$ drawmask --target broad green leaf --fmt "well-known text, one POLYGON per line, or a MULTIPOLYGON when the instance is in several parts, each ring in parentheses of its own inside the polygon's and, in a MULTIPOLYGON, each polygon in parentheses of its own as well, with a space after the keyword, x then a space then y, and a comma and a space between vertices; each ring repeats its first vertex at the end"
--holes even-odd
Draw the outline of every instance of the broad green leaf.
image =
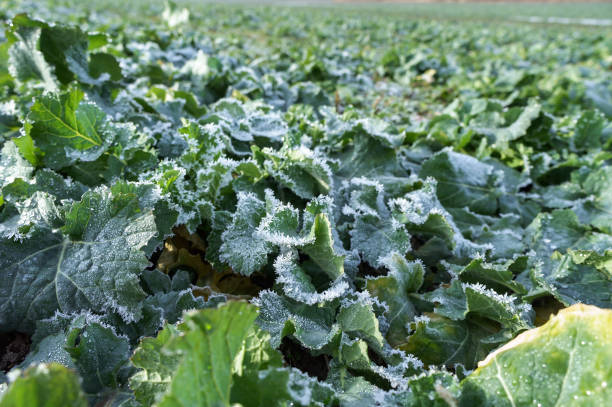
POLYGON ((79 373, 84 391, 88 394, 95 394, 105 390, 118 388, 121 384, 120 371, 126 367, 130 354, 130 347, 127 338, 116 334, 112 328, 102 322, 98 316, 86 312, 79 314, 57 314, 52 318, 38 322, 36 331, 32 338, 32 350, 19 367, 23 368, 42 363, 59 363, 74 370, 79 373))
POLYGON ((244 359, 244 351, 243 346, 257 316, 256 308, 246 303, 232 302, 218 308, 186 313, 183 322, 176 327, 168 326, 154 339, 145 339, 132 359, 135 366, 142 369, 131 378, 130 385, 134 389, 138 400, 149 405, 152 401, 158 406, 177 406, 188 405, 211 406, 230 406, 232 376, 242 364, 244 359))
POLYGON ((389 403, 394 402, 402 406, 420 406, 443 407, 456 405, 457 400, 460 394, 460 386, 455 376, 447 372, 433 370, 407 378, 407 390, 395 394, 391 394, 387 396, 389 403))
POLYGON ((320 271, 311 267, 307 262, 304 268, 298 264, 298 259, 295 251, 289 251, 278 256, 274 263, 274 268, 277 275, 276 282, 282 285, 285 295, 297 301, 312 305, 320 302, 329 301, 340 297, 348 290, 349 286, 346 280, 341 275, 330 283, 326 281, 322 284, 320 280, 320 271), (317 285, 322 286, 321 290, 317 290, 317 285))
POLYGON ((58 84, 54 76, 52 67, 45 59, 45 57, 41 51, 41 34, 46 25, 41 22, 29 19, 26 15, 17 15, 13 21, 13 30, 11 30, 13 42, 9 51, 9 70, 12 76, 19 82, 23 82, 33 79, 40 80, 45 88, 50 91, 57 91, 58 84))
POLYGON ((29 179, 32 173, 33 169, 29 162, 21 156, 14 142, 8 141, 2 146, 2 150, 0 152, 0 171, 3 175, 0 187, 1 188, 12 182, 18 178, 25 179, 29 179))
POLYGON ((83 101, 84 93, 76 88, 59 96, 51 95, 43 95, 36 99, 34 104, 31 108, 28 118, 32 125, 29 134, 35 144, 44 153, 42 162, 51 169, 59 169, 79 161, 93 161, 99 158, 113 141, 114 135, 107 123, 105 113, 90 102, 83 101))
POLYGON ((132 376, 130 380, 130 387, 133 391, 137 400, 144 405, 149 406, 153 405, 169 388, 176 370, 180 363, 181 359, 181 355, 177 353, 165 352, 166 346, 174 339, 179 336, 179 330, 173 325, 167 325, 153 338, 143 338, 139 346, 135 351, 131 359, 134 366, 142 370, 132 376))
POLYGON ((276 367, 259 371, 256 377, 251 376, 235 377, 235 384, 232 388, 232 402, 247 407, 256 407, 268 405, 291 405, 304 407, 315 406, 325 406, 332 405, 336 398, 335 390, 330 386, 294 369, 276 367))
POLYGON ((563 405, 580 406, 605 405, 612 397, 609 383, 612 378, 608 365, 612 360, 610 326, 612 322, 612 312, 592 306, 578 304, 561 311, 542 326, 523 333, 488 356, 481 362, 476 370, 462 382, 461 406, 479 405, 484 406, 518 406, 538 404, 545 406, 563 405))
POLYGON ((452 255, 461 260, 470 258, 479 253, 484 253, 493 249, 487 241, 483 244, 477 243, 464 237, 461 231, 455 222, 454 218, 442 205, 436 195, 436 191, 440 188, 433 179, 427 179, 423 184, 421 188, 406 194, 402 197, 390 200, 389 205, 397 221, 406 225, 407 231, 426 242, 415 250, 416 255, 429 264, 434 264, 441 259, 452 255), (448 251, 443 249, 448 247, 448 251))
POLYGON ((497 326, 493 323, 487 323, 480 320, 473 320, 456 321, 438 315, 434 313, 427 313, 412 324, 413 331, 404 343, 399 344, 398 348, 416 356, 427 365, 445 366, 451 368, 461 365, 468 369, 473 369, 479 360, 483 359, 487 354, 500 344, 505 342, 508 338, 502 337, 496 338, 497 326))
POLYGON ((518 294, 526 294, 526 289, 519 283, 514 280, 514 273, 508 269, 509 265, 488 264, 481 259, 474 259, 457 273, 460 280, 469 283, 480 283, 499 292, 512 292, 518 294))
POLYGON ((574 136, 574 141, 577 148, 582 149, 590 149, 597 148, 601 146, 602 135, 605 122, 603 114, 600 113, 594 110, 590 110, 583 113, 576 124, 576 128, 574 136))
POLYGON ((263 167, 268 171, 270 175, 276 179, 279 184, 288 188, 298 196, 305 199, 311 199, 321 194, 328 194, 334 186, 333 181, 332 172, 325 156, 320 155, 306 148, 303 147, 299 149, 282 149, 278 152, 268 148, 262 150, 260 154, 267 158, 263 163, 263 167))
POLYGON ((475 130, 479 133, 483 134, 491 139, 492 144, 497 148, 501 150, 507 149, 510 142, 526 135, 529 128, 534 120, 539 116, 542 109, 541 105, 539 103, 531 101, 521 112, 517 119, 508 126, 499 128, 476 128, 475 130))
MULTIPOLYGON (((573 198, 570 202, 574 211, 581 222, 591 225, 608 234, 612 233, 612 169, 608 166, 594 170, 585 168, 586 176, 580 182, 580 192, 588 194, 587 198, 583 200, 573 198)), ((569 185, 577 185, 573 183, 569 185)))
POLYGON ((70 370, 58 364, 39 364, 28 369, 13 380, 9 387, 0 397, 0 407, 27 407, 31 406, 46 407, 58 407, 62 406, 81 407, 87 407, 87 401, 81 389, 78 377, 70 370))
POLYGON ((474 212, 486 215, 495 214, 498 207, 498 199, 501 195, 501 177, 492 166, 479 162, 477 158, 445 150, 438 153, 424 163, 418 175, 423 178, 430 177, 436 178, 438 184, 437 195, 442 205, 448 208, 459 208, 468 207, 474 212))
POLYGON ((544 274, 548 274, 552 272, 552 264, 551 255, 556 251, 563 253, 569 249, 578 250, 592 250, 596 252, 601 252, 609 248, 612 243, 612 237, 609 235, 592 231, 585 225, 580 223, 575 212, 568 209, 561 209, 546 213, 540 213, 526 229, 526 237, 532 249, 535 250, 537 257, 543 262, 542 266, 544 274))
POLYGON ((612 251, 608 250, 601 255, 589 250, 569 250, 567 254, 553 253, 551 267, 540 267, 535 270, 533 276, 535 282, 565 305, 571 305, 577 303, 584 303, 612 309, 612 251))
POLYGON ((30 19, 26 14, 19 14, 13 18, 9 32, 9 37, 12 44, 9 50, 10 58, 9 68, 12 74, 18 81, 23 82, 31 79, 40 80, 45 88, 50 91, 56 91, 59 84, 66 85, 75 79, 85 84, 92 85, 100 84, 105 78, 97 79, 102 72, 108 73, 113 80, 117 80, 117 70, 122 75, 114 56, 107 54, 95 54, 90 61, 88 55, 88 48, 89 36, 77 26, 69 26, 58 24, 50 25, 42 21, 30 19), (106 55, 102 60, 99 55, 106 55))

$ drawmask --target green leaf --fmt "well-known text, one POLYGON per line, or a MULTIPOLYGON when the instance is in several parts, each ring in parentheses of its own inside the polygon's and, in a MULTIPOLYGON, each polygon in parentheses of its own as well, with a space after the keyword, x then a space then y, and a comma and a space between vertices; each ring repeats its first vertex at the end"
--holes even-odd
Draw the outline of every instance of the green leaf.
POLYGON ((458 272, 459 279, 464 282, 471 283, 480 283, 499 292, 510 292, 518 294, 526 294, 527 290, 522 285, 514 280, 514 273, 508 269, 509 265, 488 264, 481 259, 474 259, 466 266, 458 272))
POLYGON ((348 290, 349 285, 341 275, 330 283, 326 279, 325 284, 320 284, 320 270, 311 266, 310 263, 304 263, 305 267, 301 267, 298 263, 298 259, 296 251, 292 250, 279 255, 274 263, 274 268, 277 275, 276 282, 282 286, 286 296, 300 302, 311 305, 321 302, 333 300, 343 295, 348 290), (317 286, 323 286, 321 290, 317 289, 317 286))
MULTIPOLYGON (((589 168, 585 168, 586 176, 578 183, 581 187, 580 192, 588 194, 587 198, 583 200, 575 199, 570 200, 570 204, 573 205, 573 209, 581 222, 591 225, 603 232, 608 234, 612 234, 612 167, 606 166, 595 170, 589 168)), ((578 186, 573 183, 569 185, 578 186)))
POLYGON ((130 378, 130 387, 134 392, 136 399, 141 403, 147 406, 153 405, 158 398, 163 394, 168 391, 169 387, 172 382, 174 374, 181 361, 180 353, 165 352, 166 346, 174 339, 179 336, 179 330, 173 325, 166 325, 158 334, 155 338, 144 337, 139 346, 135 351, 131 359, 134 366, 141 370, 130 378))
POLYGON ((242 366, 243 346, 257 316, 256 308, 246 303, 232 302, 218 308, 186 313, 183 322, 176 327, 168 326, 154 339, 145 339, 136 351, 132 360, 136 367, 142 369, 131 378, 130 385, 134 390, 138 401, 149 405, 153 400, 157 406, 181 406, 185 405, 214 406, 220 405, 229 406, 232 386, 232 376, 236 371, 236 366, 242 366))
POLYGON ((80 387, 78 377, 71 371, 63 366, 56 364, 41 364, 29 368, 13 381, 0 399, 0 407, 27 407, 31 406, 46 407, 58 407, 62 406, 81 407, 87 407, 87 401, 80 387))
POLYGON ((93 161, 99 158, 108 148, 114 136, 107 125, 104 112, 91 103, 83 101, 84 93, 78 89, 74 89, 59 96, 49 95, 43 95, 36 99, 30 110, 28 118, 32 125, 29 134, 38 148, 43 152, 43 163, 50 168, 59 169, 79 161, 93 161))
POLYGON ((612 309, 612 250, 607 250, 602 256, 590 250, 569 250, 565 256, 558 253, 553 254, 551 267, 540 267, 534 270, 533 277, 536 283, 565 305, 571 305, 577 303, 584 303, 612 309))
POLYGON ((508 148, 510 142, 526 135, 528 130, 532 123, 540 114, 542 107, 539 103, 530 100, 530 103, 524 108, 516 119, 516 120, 506 127, 496 128, 482 128, 478 127, 474 130, 490 138, 493 145, 496 149, 504 150, 508 148))
POLYGON ((574 137, 574 142, 577 147, 581 149, 591 149, 600 148, 605 121, 603 114, 595 110, 590 110, 583 113, 577 121, 574 137))
POLYGON ((335 392, 332 387, 294 369, 276 367, 260 371, 254 381, 252 377, 244 377, 238 376, 234 378, 235 384, 232 388, 232 402, 247 407, 256 407, 268 405, 291 405, 304 407, 333 405, 336 398, 335 392))
POLYGON ((396 395, 388 395, 389 402, 394 401, 402 406, 420 406, 443 407, 451 407, 456 405, 458 397, 461 393, 459 384, 455 376, 447 372, 434 370, 407 378, 407 390, 396 395))
POLYGON ((460 364, 467 369, 473 369, 479 360, 483 359, 488 353, 508 339, 504 337, 495 338, 497 327, 494 323, 485 323, 481 320, 472 320, 457 321, 432 313, 428 313, 413 323, 412 327, 414 331, 398 348, 417 357, 429 366, 435 365, 453 368, 460 364))
POLYGON ((104 74, 108 74, 109 78, 114 81, 120 81, 123 77, 122 72, 119 64, 113 55, 106 53, 94 53, 90 55, 88 67, 90 73, 92 77, 97 79, 104 74))
POLYGON ((94 54, 88 62, 88 48, 89 36, 77 26, 67 26, 59 24, 50 25, 41 21, 30 19, 26 14, 19 14, 13 18, 8 34, 12 45, 9 51, 10 57, 10 72, 18 81, 22 82, 32 79, 40 80, 45 88, 50 91, 56 91, 59 84, 66 85, 76 79, 85 84, 94 85, 100 84, 103 80, 97 80, 101 72, 109 73, 112 79, 117 81, 117 71, 121 72, 115 58, 108 54, 94 54), (99 55, 105 56, 102 60, 99 55))
POLYGON ((612 322, 612 311, 599 309, 593 306, 579 304, 561 311, 543 326, 523 333, 488 356, 471 375, 462 382, 461 406, 518 406, 538 403, 542 405, 561 405, 584 406, 605 405, 612 397, 612 391, 609 386, 612 376, 607 366, 612 363, 611 338, 609 327, 612 322))
POLYGON ((448 208, 459 208, 468 207, 474 212, 487 215, 495 214, 498 207, 498 199, 502 193, 500 189, 501 183, 501 175, 496 172, 492 166, 480 162, 475 158, 450 151, 444 150, 435 155, 424 163, 419 173, 422 178, 431 177, 435 178, 438 184, 437 195, 442 205, 448 208))
POLYGON ((480 244, 466 238, 455 222, 454 218, 442 205, 436 195, 436 190, 440 188, 433 179, 427 179, 423 184, 421 188, 406 194, 402 197, 390 200, 389 205, 397 222, 405 224, 408 232, 425 241, 422 247, 415 250, 415 254, 429 264, 434 264, 441 259, 448 257, 452 255, 461 261, 465 261, 480 253, 486 253, 494 248, 487 242, 480 244), (444 250, 444 246, 450 250, 444 250), (443 247, 439 248, 440 243, 443 247))
POLYGON ((323 155, 318 154, 302 146, 300 149, 282 149, 278 152, 267 147, 257 154, 266 158, 263 162, 263 166, 271 176, 275 178, 279 184, 286 187, 292 191, 298 196, 305 199, 311 199, 321 194, 328 194, 333 188, 333 181, 332 172, 327 162, 327 158, 323 155))
POLYGON ((378 351, 382 350, 384 340, 379 329, 379 322, 373 311, 372 306, 361 302, 355 302, 341 306, 337 316, 337 320, 342 330, 351 336, 363 339, 371 346, 378 351))
POLYGON ((549 213, 539 213, 526 230, 527 237, 530 247, 537 253, 537 257, 542 261, 547 274, 552 266, 550 258, 554 251, 564 252, 569 249, 580 250, 592 250, 600 252, 609 248, 612 244, 612 237, 609 235, 590 231, 588 227, 580 223, 575 212, 568 209, 563 209, 559 210, 555 210, 549 213))
POLYGON ((344 272, 344 256, 336 254, 332 232, 331 224, 326 214, 322 213, 315 216, 309 235, 311 243, 307 243, 300 249, 308 255, 313 262, 333 281, 339 278, 344 272))

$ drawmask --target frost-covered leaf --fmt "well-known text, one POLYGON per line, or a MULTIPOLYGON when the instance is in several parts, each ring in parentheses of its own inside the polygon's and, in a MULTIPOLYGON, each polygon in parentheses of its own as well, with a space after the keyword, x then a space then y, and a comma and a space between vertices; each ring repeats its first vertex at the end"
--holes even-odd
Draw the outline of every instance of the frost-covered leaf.
MULTIPOLYGON (((609 167, 603 167, 595 170, 585 168, 583 173, 585 176, 580 181, 580 192, 588 194, 584 200, 576 199, 581 196, 576 197, 570 197, 569 201, 572 206, 574 211, 582 223, 589 224, 608 234, 612 233, 612 169, 609 167)), ((569 184, 575 187, 577 184, 569 184)))
POLYGON ((231 401, 247 407, 256 407, 265 405, 290 404, 303 407, 314 406, 331 406, 336 399, 336 395, 333 388, 295 369, 275 367, 260 371, 256 378, 250 377, 234 377, 235 383, 232 389, 231 401))
POLYGON ((12 45, 9 51, 10 59, 9 69, 14 78, 21 82, 27 81, 32 79, 41 81, 46 90, 55 91, 60 84, 65 85, 76 79, 88 85, 101 84, 108 78, 100 77, 100 73, 113 74, 117 80, 117 70, 121 71, 114 57, 107 53, 103 60, 98 56, 94 56, 90 62, 88 53, 89 37, 77 26, 69 26, 58 24, 50 25, 42 21, 31 19, 25 14, 19 14, 13 18, 9 32, 9 38, 12 45))
POLYGON ((511 292, 519 294, 526 294, 527 290, 518 282, 514 280, 515 274, 509 269, 509 265, 489 264, 480 259, 473 259, 470 263, 460 270, 457 273, 460 280, 469 283, 480 283, 499 292, 511 292))
POLYGON ((120 314, 114 313, 107 314, 104 320, 122 334, 128 336, 133 343, 143 336, 154 336, 165 323, 176 323, 181 317, 184 311, 210 307, 216 304, 214 299, 205 300, 201 297, 194 297, 188 272, 180 270, 175 274, 172 280, 165 274, 157 270, 144 270, 141 278, 146 282, 142 285, 148 295, 142 302, 142 312, 143 316, 140 320, 127 323, 123 320, 120 314), (157 287, 153 287, 153 280, 157 280, 157 287))
POLYGON ((340 276, 330 284, 327 284, 318 290, 314 283, 319 283, 319 277, 314 270, 309 271, 310 267, 305 268, 300 266, 297 261, 297 257, 295 251, 289 251, 278 256, 274 263, 274 267, 278 277, 276 281, 283 286, 284 294, 297 301, 312 305, 321 302, 329 301, 337 298, 341 296, 348 290, 349 286, 347 282, 340 276))
POLYGON ((587 226, 580 223, 576 213, 568 209, 561 209, 546 213, 540 213, 533 221, 526 230, 528 240, 532 249, 536 251, 538 257, 542 262, 546 273, 550 272, 551 265, 551 261, 550 257, 554 251, 558 251, 562 253, 569 249, 580 250, 592 250, 600 252, 609 248, 612 244, 612 237, 609 235, 589 230, 587 226))
POLYGON ((483 359, 488 353, 505 341, 506 337, 496 337, 497 327, 494 322, 488 324, 478 320, 472 321, 468 320, 457 321, 432 313, 423 316, 412 324, 413 331, 404 343, 400 344, 399 348, 417 357, 427 365, 447 366, 454 369, 458 364, 467 369, 473 369, 479 360, 483 359))
POLYGON ((31 174, 32 174, 33 168, 28 161, 21 156, 14 142, 8 140, 2 147, 0 154, 0 171, 3 175, 0 187, 1 188, 12 182, 16 179, 29 179, 31 174))
POLYGON ((96 393, 105 388, 118 388, 119 384, 116 377, 120 368, 126 364, 129 358, 130 350, 128 339, 116 335, 111 328, 96 323, 78 327, 73 323, 67 335, 65 347, 77 367, 83 381, 82 385, 85 392, 90 393, 96 393))
POLYGON ((305 199, 311 199, 321 194, 327 194, 333 189, 333 179, 332 172, 326 157, 316 153, 309 149, 302 147, 298 149, 282 149, 278 152, 268 148, 256 153, 256 157, 260 156, 265 159, 262 166, 268 171, 270 175, 276 179, 279 184, 289 189, 298 196, 305 199))
POLYGON ((58 85, 54 76, 52 67, 46 60, 40 48, 41 36, 43 28, 47 25, 38 21, 30 20, 26 15, 16 16, 13 22, 15 28, 11 32, 14 43, 9 50, 9 69, 13 77, 18 81, 23 82, 33 79, 40 80, 47 90, 56 90, 58 85))
POLYGON ((266 241, 256 236, 255 232, 259 224, 266 214, 265 204, 253 194, 242 193, 238 195, 238 203, 231 224, 223 233, 221 237, 223 241, 220 248, 220 259, 228 264, 237 272, 244 275, 249 275, 263 267, 267 262, 267 256, 272 250, 272 246, 266 241))
POLYGON ((257 325, 271 334, 271 343, 273 347, 277 348, 285 336, 291 335, 309 349, 319 349, 330 343, 339 332, 339 328, 335 323, 335 310, 330 307, 322 307, 297 303, 289 299, 284 298, 270 291, 262 291, 257 301, 260 311, 257 321, 257 325))
POLYGON ((358 301, 343 304, 340 309, 337 316, 337 320, 342 330, 351 336, 363 339, 376 350, 380 351, 382 349, 384 340, 379 329, 379 322, 373 311, 372 305, 358 301))
POLYGON ((577 147, 583 149, 591 149, 600 147, 601 145, 603 131, 605 124, 604 115, 594 110, 590 110, 583 113, 576 124, 576 128, 574 136, 574 141, 577 147))
POLYGON ((495 321, 513 332, 530 328, 532 323, 533 311, 530 305, 522 303, 516 296, 505 294, 501 294, 480 284, 462 283, 454 279, 448 287, 442 287, 424 295, 423 298, 435 304, 435 313, 457 321, 464 320, 469 314, 495 321))
POLYGON ((121 385, 119 375, 121 369, 125 367, 129 359, 130 349, 127 338, 116 334, 115 330, 103 322, 99 316, 85 312, 80 314, 64 314, 58 313, 52 318, 38 322, 36 331, 32 338, 32 351, 19 367, 23 368, 40 363, 59 363, 78 372, 82 380, 82 387, 87 394, 95 394, 103 390, 116 389, 121 385))
POLYGON ((410 237, 403 224, 393 217, 385 201, 384 186, 377 182, 361 178, 351 180, 352 187, 356 189, 351 191, 348 203, 343 209, 343 214, 354 217, 354 224, 350 232, 351 240, 351 249, 357 250, 366 262, 373 266, 378 266, 381 258, 388 256, 392 252, 403 254, 411 249, 410 237))
MULTIPOLYGON (((19 240, 31 237, 37 227, 48 228, 52 228, 61 225, 62 217, 60 210, 55 204, 55 200, 53 196, 47 193, 41 192, 34 192, 31 197, 14 203, 10 203, 11 195, 6 196, 8 203, 3 212, 3 218, 0 224, 0 236, 5 239, 12 240, 19 240)), ((11 192, 5 190, 10 189, 5 187, 4 192, 11 192)))
POLYGON ((407 231, 426 241, 423 245, 415 250, 417 255, 428 263, 434 263, 442 258, 452 255, 460 259, 470 258, 478 254, 482 254, 494 249, 488 242, 480 243, 473 242, 465 237, 457 225, 453 216, 441 204, 436 195, 436 191, 440 188, 433 179, 428 179, 423 184, 421 188, 389 201, 389 205, 397 221, 406 225, 407 231), (438 247, 440 243, 448 248, 448 253, 438 247))
POLYGON ((141 301, 145 295, 139 284, 138 273, 150 264, 141 250, 157 232, 151 208, 142 212, 138 205, 138 196, 102 188, 96 192, 87 192, 81 201, 74 204, 69 209, 64 229, 67 234, 36 226, 29 237, 22 242, 4 238, 0 243, 3 252, 8 255, 2 258, 4 274, 0 287, 0 307, 3 317, 0 324, 3 331, 15 329, 31 331, 36 320, 52 316, 58 310, 67 313, 88 310, 101 313, 111 310, 117 311, 125 321, 138 320, 141 316, 141 301))
POLYGON ((389 328, 385 336, 390 345, 395 346, 404 342, 409 333, 407 326, 414 318, 416 314, 415 308, 411 301, 409 294, 417 292, 423 283, 424 271, 422 264, 415 262, 409 262, 401 255, 397 253, 392 253, 380 261, 389 270, 387 275, 367 280, 366 288, 371 294, 387 305, 388 309, 385 313, 389 328))

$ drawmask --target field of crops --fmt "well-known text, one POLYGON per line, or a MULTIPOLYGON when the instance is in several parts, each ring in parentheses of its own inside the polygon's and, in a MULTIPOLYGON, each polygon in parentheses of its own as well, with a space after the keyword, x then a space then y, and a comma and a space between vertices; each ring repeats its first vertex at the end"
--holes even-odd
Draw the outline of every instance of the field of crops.
POLYGON ((604 27, 612 16, 610 4, 517 7, 415 5, 298 7, 217 5, 188 0, 170 4, 142 1, 0 0, 0 181, 0 407, 136 406, 334 406, 341 407, 612 406, 612 29, 604 27))

